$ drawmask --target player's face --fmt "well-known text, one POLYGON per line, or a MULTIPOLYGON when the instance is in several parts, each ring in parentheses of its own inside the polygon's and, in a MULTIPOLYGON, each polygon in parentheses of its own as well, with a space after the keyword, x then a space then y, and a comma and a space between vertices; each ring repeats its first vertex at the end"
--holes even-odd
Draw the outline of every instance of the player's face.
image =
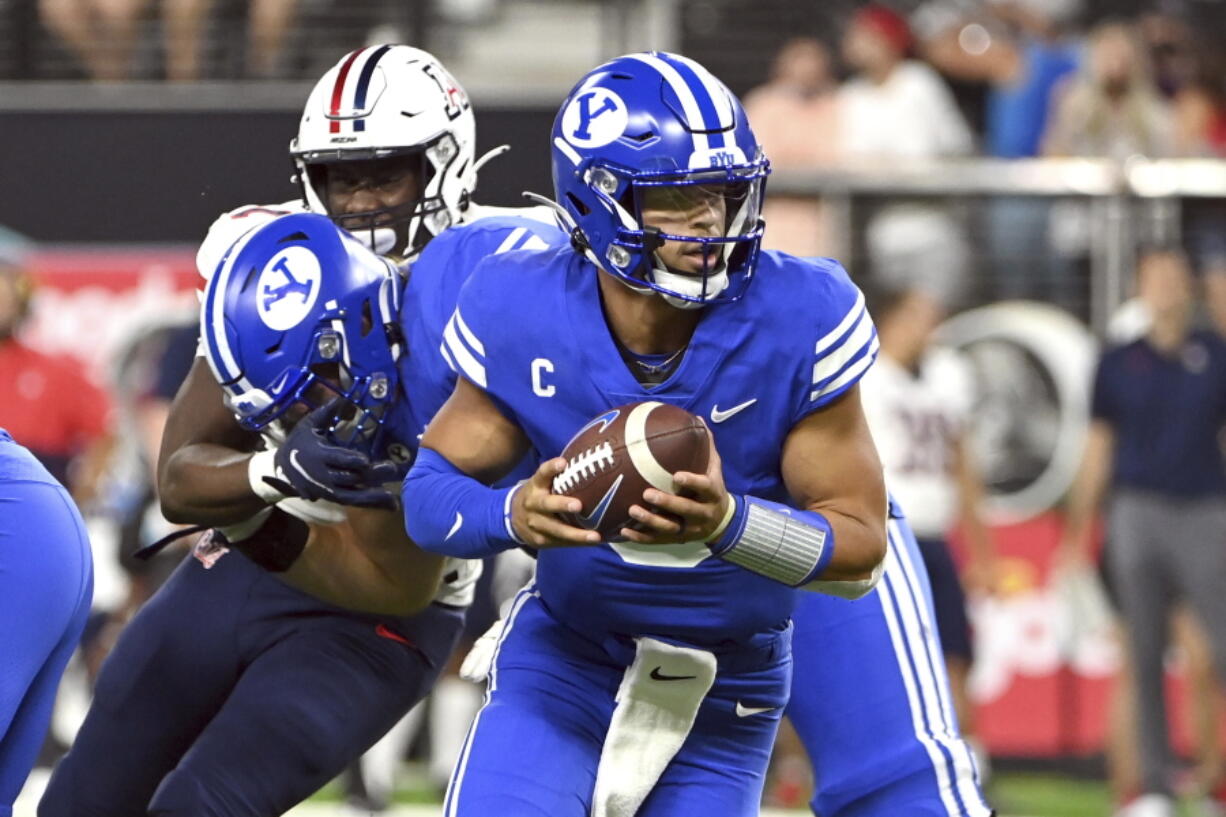
MULTIPOLYGON (((347 229, 355 229, 365 225, 356 221, 346 224, 345 216, 358 216, 375 211, 387 210, 409 204, 421 196, 420 157, 406 156, 384 159, 338 162, 327 166, 324 186, 325 202, 330 216, 341 219, 341 226, 347 229)), ((396 216, 388 211, 377 216, 374 226, 390 224, 396 216)))
MULTIPOLYGON (((726 188, 722 185, 688 185, 684 186, 646 188, 642 195, 641 216, 644 226, 657 228, 664 233, 683 236, 706 237, 719 237, 725 234, 727 219, 726 188)), ((656 252, 659 261, 672 271, 684 274, 698 275, 713 266, 718 247, 699 243, 676 241, 666 241, 656 252)))

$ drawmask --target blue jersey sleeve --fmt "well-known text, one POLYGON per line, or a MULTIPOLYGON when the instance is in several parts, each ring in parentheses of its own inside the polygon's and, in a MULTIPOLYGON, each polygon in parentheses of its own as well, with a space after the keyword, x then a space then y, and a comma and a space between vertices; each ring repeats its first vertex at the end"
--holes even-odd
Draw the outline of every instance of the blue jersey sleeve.
POLYGON ((876 358, 879 342, 862 293, 839 264, 828 259, 820 259, 820 267, 812 277, 813 285, 810 290, 813 301, 806 307, 816 319, 810 341, 810 353, 805 358, 811 365, 802 366, 796 391, 800 398, 794 409, 793 422, 797 422, 809 414, 834 402, 860 380, 876 358))
POLYGON ((565 235, 555 227, 530 218, 502 216, 483 219, 445 231, 431 242, 412 266, 401 317, 402 330, 408 340, 410 363, 404 376, 417 421, 424 426, 452 392, 457 373, 463 371, 455 359, 458 355, 467 364, 467 357, 449 349, 450 337, 462 346, 464 320, 455 318, 460 291, 473 272, 486 259, 515 250, 540 249, 565 241, 565 235))

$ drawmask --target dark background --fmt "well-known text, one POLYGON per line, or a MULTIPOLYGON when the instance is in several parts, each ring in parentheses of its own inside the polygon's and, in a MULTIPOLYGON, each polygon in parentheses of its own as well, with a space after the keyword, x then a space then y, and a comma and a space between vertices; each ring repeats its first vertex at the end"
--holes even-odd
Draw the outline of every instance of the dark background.
MULTIPOLYGON (((54 112, 0 111, 0 222, 41 241, 122 242, 198 242, 218 214, 246 203, 275 203, 299 197, 287 148, 299 122, 296 111, 54 112)), ((482 204, 522 205, 521 190, 551 194, 548 136, 554 109, 477 107, 478 112, 478 156, 491 147, 508 142, 514 149, 483 167, 476 199, 482 204)))

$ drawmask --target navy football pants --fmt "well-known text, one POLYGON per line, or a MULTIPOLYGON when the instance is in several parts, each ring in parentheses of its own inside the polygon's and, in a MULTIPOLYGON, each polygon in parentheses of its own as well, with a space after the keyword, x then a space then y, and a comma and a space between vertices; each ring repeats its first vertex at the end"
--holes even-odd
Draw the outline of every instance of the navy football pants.
MULTIPOLYGON (((45 481, 0 478, 0 817, 7 817, 43 743, 60 679, 84 628, 92 597, 92 559, 84 525, 68 493, 48 476, 45 481)), ((12 443, 1 442, 0 458, 20 451, 12 443)))
POLYGON ((430 689, 455 644, 463 623, 463 611, 435 604, 413 617, 399 619, 352 613, 326 604, 281 582, 234 550, 209 570, 189 556, 126 629, 100 672, 92 708, 69 754, 58 764, 38 811, 40 817, 187 817, 267 817, 279 815, 316 791, 377 740, 430 689))

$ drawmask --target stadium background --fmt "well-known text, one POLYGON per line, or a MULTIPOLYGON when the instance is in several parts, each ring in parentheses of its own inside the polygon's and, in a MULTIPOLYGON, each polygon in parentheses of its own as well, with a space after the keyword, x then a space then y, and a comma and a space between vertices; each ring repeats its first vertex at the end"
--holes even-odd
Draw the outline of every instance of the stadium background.
MULTIPOLYGON (((103 78, 51 29, 46 2, 0 0, 0 223, 32 239, 23 258, 37 287, 22 338, 38 350, 71 357, 111 395, 109 457, 85 503, 101 571, 96 606, 121 622, 156 579, 126 571, 117 552, 161 529, 147 517, 149 438, 143 429, 170 328, 191 324, 194 309, 194 245, 217 214, 240 204, 295 198, 286 148, 312 81, 347 50, 370 42, 403 41, 434 51, 470 91, 478 119, 478 152, 508 142, 514 151, 482 169, 479 197, 485 203, 515 205, 522 190, 550 190, 546 134, 559 101, 573 79, 604 57, 649 46, 680 51, 705 63, 741 95, 768 82, 777 51, 794 35, 810 35, 835 48, 858 2, 783 0, 442 0, 414 2, 290 0, 277 59, 256 69, 249 48, 251 3, 208 1, 196 32, 202 55, 193 77, 166 81, 180 43, 167 33, 162 3, 132 3, 133 47, 122 78, 103 78)), ((1128 292, 1139 246, 1188 243, 1199 234, 1225 233, 1226 161, 1208 151, 1129 157, 1002 158, 983 155, 987 83, 947 76, 979 146, 976 155, 905 162, 851 161, 775 171, 769 192, 823 201, 826 251, 844 260, 854 277, 871 278, 868 221, 883 205, 899 201, 938 202, 953 218, 969 249, 969 265, 945 339, 979 355, 984 428, 979 437, 1003 568, 994 593, 972 599, 979 659, 971 685, 980 713, 980 734, 998 769, 993 796, 1005 815, 1106 814, 1111 808, 1102 781, 1108 700, 1119 662, 1107 611, 1084 608, 1050 580, 1049 558, 1060 537, 1058 504, 1076 466, 1094 351, 1128 292), (1057 285, 1009 282, 983 218, 991 203, 1021 196, 1048 209, 1048 224, 1075 218, 1083 248, 1057 285)), ((1149 42, 1155 65, 1171 46, 1221 69, 1226 2, 1207 0, 1163 3, 1047 0, 1068 14, 1068 37, 1076 42, 1105 18, 1147 22, 1162 14, 1177 33, 1174 44, 1149 42), (1214 31, 1206 51, 1195 40, 1214 31)), ((957 20, 964 34, 984 10, 977 2, 893 2, 920 34, 957 20)), ((1189 747, 1181 655, 1174 650, 1169 664, 1176 744, 1189 747)), ((68 694, 55 735, 70 740, 74 706, 68 694)), ((93 3, 62 3, 84 18, 93 3)))

